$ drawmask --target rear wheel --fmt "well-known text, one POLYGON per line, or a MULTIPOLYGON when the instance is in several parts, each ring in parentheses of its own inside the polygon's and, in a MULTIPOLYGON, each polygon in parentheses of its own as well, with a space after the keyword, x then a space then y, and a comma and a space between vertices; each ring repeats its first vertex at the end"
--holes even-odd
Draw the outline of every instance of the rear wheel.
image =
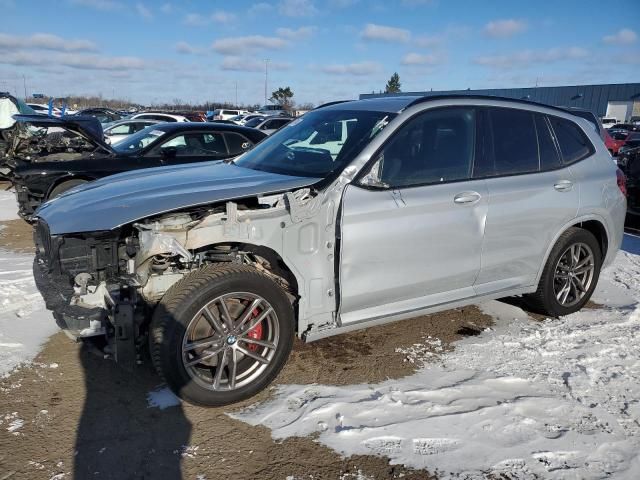
POLYGON ((54 198, 76 186, 81 185, 87 183, 87 181, 82 179, 71 179, 73 180, 68 180, 61 183, 54 188, 52 190, 48 198, 50 199, 54 198))
POLYGON ((221 406, 251 397, 266 387, 277 375, 285 363, 292 347, 294 331, 292 306, 284 291, 269 277, 248 266, 220 264, 208 266, 190 274, 171 288, 156 308, 152 322, 150 335, 151 351, 155 367, 175 394, 191 403, 206 406, 221 406))
POLYGON ((558 240, 552 250, 543 271, 537 291, 527 297, 527 301, 532 310, 547 315, 555 317, 573 313, 581 309, 589 300, 596 286, 599 277, 602 260, 602 255, 600 247, 594 235, 588 231, 577 227, 572 227, 563 233, 558 240))

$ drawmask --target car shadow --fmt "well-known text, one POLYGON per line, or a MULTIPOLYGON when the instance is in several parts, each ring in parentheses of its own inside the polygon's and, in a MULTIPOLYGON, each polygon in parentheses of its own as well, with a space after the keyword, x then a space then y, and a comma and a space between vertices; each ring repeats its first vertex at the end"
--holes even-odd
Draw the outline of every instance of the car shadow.
POLYGON ((130 371, 112 361, 105 360, 101 352, 87 341, 80 350, 79 359, 84 371, 86 394, 77 432, 75 446, 74 479, 105 478, 122 480, 131 479, 182 479, 181 461, 187 452, 192 430, 191 422, 186 418, 182 404, 177 402, 166 409, 150 408, 148 399, 150 392, 157 388, 161 381, 155 373, 149 359, 130 371))

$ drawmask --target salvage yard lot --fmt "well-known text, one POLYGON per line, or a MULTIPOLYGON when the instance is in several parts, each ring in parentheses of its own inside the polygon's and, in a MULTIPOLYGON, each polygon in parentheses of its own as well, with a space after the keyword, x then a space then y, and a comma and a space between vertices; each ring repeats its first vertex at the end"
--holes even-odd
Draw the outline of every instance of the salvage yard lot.
POLYGON ((297 342, 291 358, 272 389, 238 406, 208 410, 179 403, 162 385, 147 361, 132 374, 57 333, 51 314, 45 311, 30 278, 31 250, 30 227, 14 217, 11 196, 0 191, 0 374, 35 356, 39 341, 45 341, 37 357, 0 378, 0 479, 122 478, 280 478, 427 478, 437 472, 438 479, 460 474, 465 479, 504 475, 508 478, 597 478, 612 474, 618 478, 636 478, 640 467, 640 309, 640 239, 628 234, 614 266, 605 271, 590 309, 558 320, 534 319, 516 305, 494 301, 331 338, 307 345, 297 342))

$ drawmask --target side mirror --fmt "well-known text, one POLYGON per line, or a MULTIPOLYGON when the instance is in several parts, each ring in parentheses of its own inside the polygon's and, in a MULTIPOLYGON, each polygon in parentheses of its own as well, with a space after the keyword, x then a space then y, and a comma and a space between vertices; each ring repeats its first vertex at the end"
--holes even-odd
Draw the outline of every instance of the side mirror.
POLYGON ((161 148, 161 157, 164 159, 168 159, 175 158, 177 154, 177 149, 174 145, 169 147, 161 148))
POLYGON ((359 185, 370 188, 385 189, 390 188, 390 185, 381 180, 382 167, 384 160, 384 156, 380 155, 367 174, 362 177, 358 182, 359 185))

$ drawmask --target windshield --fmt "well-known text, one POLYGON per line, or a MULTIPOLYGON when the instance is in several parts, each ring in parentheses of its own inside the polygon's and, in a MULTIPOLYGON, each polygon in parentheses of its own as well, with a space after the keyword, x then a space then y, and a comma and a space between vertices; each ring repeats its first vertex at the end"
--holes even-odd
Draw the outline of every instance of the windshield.
POLYGON ((166 134, 165 130, 158 129, 154 124, 134 134, 127 137, 123 140, 119 141, 117 144, 112 146, 114 150, 120 153, 131 153, 139 151, 157 139, 166 134))
POLYGON ((260 143, 253 149, 235 160, 234 164, 247 168, 292 176, 313 177, 328 177, 331 173, 341 170, 353 160, 371 140, 374 136, 378 134, 396 114, 384 112, 333 110, 320 110, 310 112, 279 130, 268 139, 260 143))

